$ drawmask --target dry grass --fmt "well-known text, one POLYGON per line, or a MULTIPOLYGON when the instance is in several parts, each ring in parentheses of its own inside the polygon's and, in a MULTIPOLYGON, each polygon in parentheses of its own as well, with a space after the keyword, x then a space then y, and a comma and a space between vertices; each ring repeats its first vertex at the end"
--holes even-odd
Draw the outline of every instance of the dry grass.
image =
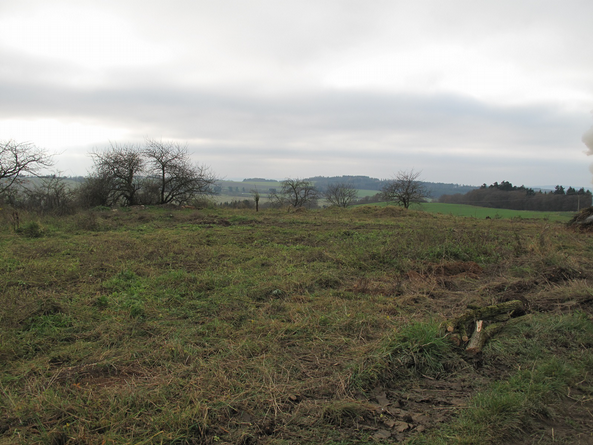
MULTIPOLYGON (((591 297, 592 238, 544 222, 462 219, 392 208, 361 207, 350 210, 275 212, 152 209, 123 211, 93 211, 59 219, 43 218, 44 236, 33 239, 14 232, 8 223, 0 229, 0 279, 1 437, 8 443, 102 444, 115 443, 360 443, 371 442, 382 420, 372 397, 378 387, 417 385, 387 358, 398 348, 398 335, 415 321, 429 325, 464 311, 468 304, 484 305, 522 296, 534 311, 560 311, 589 310, 591 297)), ((474 367, 449 350, 451 366, 435 367, 433 379, 459 372, 459 366, 474 367)))

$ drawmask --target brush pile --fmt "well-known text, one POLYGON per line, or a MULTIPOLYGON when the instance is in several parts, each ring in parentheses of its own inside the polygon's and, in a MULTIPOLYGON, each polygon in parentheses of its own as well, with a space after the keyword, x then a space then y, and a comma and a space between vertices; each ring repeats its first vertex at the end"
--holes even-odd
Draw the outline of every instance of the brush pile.
POLYGON ((471 308, 464 314, 458 318, 446 321, 441 327, 456 346, 464 346, 467 353, 474 355, 480 353, 487 341, 503 329, 507 321, 513 318, 519 317, 525 314, 523 303, 518 300, 513 300, 490 306, 471 308))

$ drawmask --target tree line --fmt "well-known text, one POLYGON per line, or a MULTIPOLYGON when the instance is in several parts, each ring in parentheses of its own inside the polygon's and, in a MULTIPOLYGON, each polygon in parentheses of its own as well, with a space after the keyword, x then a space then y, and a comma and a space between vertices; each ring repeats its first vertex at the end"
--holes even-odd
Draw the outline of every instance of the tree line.
MULTIPOLYGON (((191 162, 187 147, 176 142, 147 139, 143 145, 110 143, 108 148, 91 152, 93 167, 88 176, 76 178, 77 187, 72 187, 58 174, 39 176, 42 170, 53 166, 53 159, 47 152, 30 143, 0 142, 0 203, 8 204, 15 208, 22 208, 44 212, 67 213, 79 208, 170 204, 179 206, 190 204, 218 191, 217 177, 208 167, 191 162)), ((357 180, 333 181, 320 181, 316 184, 309 180, 289 178, 281 182, 279 189, 269 189, 267 207, 317 208, 319 199, 325 199, 331 206, 348 207, 358 201, 357 181, 371 179, 363 176, 352 177, 341 177, 357 180)), ((408 208, 412 203, 421 201, 428 196, 425 184, 418 180, 419 172, 400 172, 391 180, 382 180, 381 199, 408 208)), ((256 210, 259 210, 260 193, 255 186, 251 191, 256 210)), ((234 202, 230 205, 244 207, 249 206, 245 201, 234 202)))
MULTIPOLYGON (((192 162, 186 145, 175 142, 148 139, 142 144, 123 144, 111 143, 108 148, 91 152, 93 167, 88 176, 79 179, 77 187, 70 187, 59 175, 39 176, 43 169, 53 166, 53 158, 32 143, 0 142, 0 203, 6 203, 16 208, 27 208, 44 212, 66 213, 78 207, 154 205, 170 204, 180 206, 203 201, 203 197, 218 192, 217 177, 208 167, 192 162), (38 177, 36 181, 27 181, 26 176, 38 177)), ((321 198, 332 206, 347 207, 355 203, 386 201, 408 208, 411 204, 423 201, 431 195, 426 183, 419 180, 420 173, 412 170, 399 172, 390 180, 376 180, 363 176, 346 176, 330 178, 317 177, 315 182, 307 179, 291 178, 281 181, 280 188, 270 189, 264 207, 315 208, 321 198), (374 197, 358 198, 358 187, 376 185, 376 181, 380 181, 381 189, 374 197)), ((488 207, 522 210, 561 211, 574 211, 592 205, 592 192, 571 187, 556 186, 554 191, 545 193, 504 181, 489 186, 485 184, 464 194, 442 195, 439 202, 466 204, 488 207)), ((259 210, 260 192, 255 188, 250 191, 257 211, 259 210)), ((237 201, 229 205, 247 207, 247 203, 237 201)))
POLYGON ((56 174, 39 178, 40 171, 53 165, 53 158, 43 150, 32 144, 12 141, 0 143, 0 201, 18 208, 65 213, 79 207, 153 205, 171 204, 176 205, 185 205, 204 195, 213 193, 213 188, 217 180, 215 174, 207 167, 192 162, 186 146, 176 142, 147 139, 143 145, 111 143, 107 149, 90 152, 94 165, 88 176, 83 178, 77 187, 69 187, 65 180, 56 174), (38 177, 35 181, 29 180, 26 176, 38 177))
POLYGON ((341 182, 327 184, 323 189, 319 188, 311 181, 298 178, 291 178, 281 181, 281 189, 274 189, 268 194, 269 202, 268 206, 275 207, 308 208, 317 208, 319 199, 326 199, 332 206, 343 207, 348 207, 356 201, 358 192, 351 184, 341 182))
POLYGON ((480 188, 471 191, 465 194, 444 195, 439 198, 439 202, 446 203, 465 204, 484 207, 517 210, 552 211, 576 211, 592 205, 592 196, 591 192, 582 188, 578 190, 570 186, 566 189, 558 184, 553 191, 547 192, 539 191, 523 186, 516 186, 506 180, 500 183, 496 182, 490 185, 483 184, 480 188))
MULTIPOLYGON (((324 198, 330 205, 340 207, 347 207, 355 203, 362 203, 358 198, 358 191, 352 183, 346 182, 333 182, 323 183, 323 189, 309 180, 297 179, 289 179, 281 182, 280 190, 271 192, 269 196, 271 206, 287 206, 295 208, 302 207, 315 207, 319 198, 324 198)), ((411 204, 424 201, 430 195, 424 183, 419 180, 420 172, 411 171, 399 171, 392 180, 384 180, 380 195, 380 199, 384 202, 390 202, 408 208, 411 204)))

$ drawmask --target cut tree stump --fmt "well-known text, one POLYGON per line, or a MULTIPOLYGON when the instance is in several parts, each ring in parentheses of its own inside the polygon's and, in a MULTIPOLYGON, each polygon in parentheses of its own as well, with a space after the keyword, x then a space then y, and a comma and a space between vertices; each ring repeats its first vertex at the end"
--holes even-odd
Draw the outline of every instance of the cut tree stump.
POLYGON ((461 316, 454 319, 445 321, 442 326, 445 332, 457 346, 466 345, 466 352, 473 354, 477 354, 481 351, 488 340, 503 329, 505 323, 512 318, 516 318, 525 314, 523 303, 518 300, 513 300, 495 305, 471 309, 461 316), (473 332, 471 336, 468 336, 468 332, 473 332))

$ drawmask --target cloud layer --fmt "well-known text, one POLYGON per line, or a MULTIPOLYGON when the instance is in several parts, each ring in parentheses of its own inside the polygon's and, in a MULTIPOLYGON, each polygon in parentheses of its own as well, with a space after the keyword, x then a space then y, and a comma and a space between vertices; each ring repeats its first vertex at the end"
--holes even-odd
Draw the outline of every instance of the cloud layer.
POLYGON ((593 37, 589 20, 593 7, 589 1, 550 1, 498 2, 487 6, 468 1, 371 2, 313 1, 294 2, 184 1, 150 4, 133 0, 105 1, 13 1, 0 4, 0 139, 26 139, 61 153, 57 160, 60 168, 71 174, 83 174, 90 163, 88 149, 105 145, 111 140, 137 141, 150 137, 187 141, 196 158, 226 177, 266 176, 271 177, 354 174, 388 177, 399 169, 421 169, 425 180, 476 184, 504 180, 528 184, 588 184, 589 178, 580 135, 591 123, 588 113, 593 101, 593 62, 583 50, 593 37))

